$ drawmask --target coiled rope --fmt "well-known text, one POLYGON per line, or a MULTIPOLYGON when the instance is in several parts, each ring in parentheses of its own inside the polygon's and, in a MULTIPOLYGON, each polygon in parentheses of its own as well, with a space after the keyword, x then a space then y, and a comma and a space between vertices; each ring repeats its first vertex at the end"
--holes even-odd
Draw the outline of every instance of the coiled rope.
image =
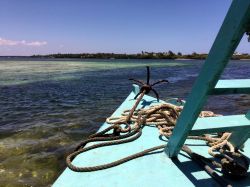
MULTIPOLYGON (((152 125, 156 126, 159 130, 159 133, 164 136, 168 138, 172 135, 172 132, 174 128, 178 118, 183 108, 182 106, 178 106, 168 103, 163 103, 165 104, 160 104, 153 106, 148 107, 150 108, 136 110, 131 117, 130 121, 134 123, 138 120, 139 115, 144 119, 143 124, 152 126, 152 125)), ((188 139, 202 140, 206 141, 206 143, 211 147, 208 149, 208 153, 212 156, 215 157, 216 155, 215 151, 217 151, 222 148, 222 147, 227 146, 230 152, 235 152, 234 147, 228 140, 231 134, 232 133, 224 132, 220 137, 218 136, 207 135, 199 136, 188 136, 188 139)), ((106 122, 110 124, 115 124, 119 121, 124 121, 130 112, 130 110, 125 110, 120 117, 113 117, 107 118, 106 122)), ((200 117, 211 117, 220 116, 217 114, 212 113, 214 112, 209 111, 202 111, 199 116, 200 117)))
MULTIPOLYGON (((72 164, 74 158, 81 153, 94 149, 101 147, 121 144, 130 142, 135 140, 141 136, 142 132, 143 126, 148 125, 155 125, 159 130, 160 134, 169 138, 171 135, 177 120, 182 110, 182 106, 178 106, 168 103, 155 105, 148 108, 144 109, 135 110, 139 102, 136 102, 134 106, 131 110, 125 110, 120 117, 111 117, 107 118, 106 122, 111 125, 111 126, 100 132, 96 133, 92 135, 87 139, 82 142, 76 147, 75 151, 67 156, 66 161, 67 166, 72 170, 78 172, 87 172, 100 170, 105 169, 119 165, 128 161, 145 155, 151 152, 156 150, 163 149, 167 145, 162 145, 148 149, 138 153, 134 154, 113 162, 97 166, 89 167, 79 167, 72 164), (103 142, 86 147, 87 143, 93 142, 97 142, 102 141, 103 142), (113 130, 113 133, 107 133, 113 130)), ((210 147, 208 151, 210 155, 214 156, 218 155, 214 152, 217 151, 225 146, 229 148, 230 152, 234 152, 234 147, 228 140, 230 133, 223 133, 222 137, 216 137, 208 135, 198 136, 189 136, 188 139, 205 140, 210 147)), ((218 116, 210 111, 202 111, 199 117, 218 116)), ((213 162, 217 167, 221 167, 221 164, 213 162)), ((140 101, 141 97, 136 100, 140 101)), ((186 149, 181 149, 184 151, 186 149)))

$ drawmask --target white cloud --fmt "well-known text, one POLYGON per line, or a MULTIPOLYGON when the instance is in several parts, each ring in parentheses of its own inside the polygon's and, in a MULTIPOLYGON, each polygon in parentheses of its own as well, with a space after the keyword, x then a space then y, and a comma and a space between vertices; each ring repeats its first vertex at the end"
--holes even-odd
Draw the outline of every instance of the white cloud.
POLYGON ((26 45, 31 46, 40 46, 45 45, 48 43, 45 41, 40 41, 42 42, 38 41, 36 41, 32 42, 26 43, 26 45))
POLYGON ((45 41, 34 41, 28 42, 24 40, 19 41, 4 39, 5 38, 0 38, 0 46, 15 46, 19 45, 30 46, 42 46, 47 44, 47 42, 45 41))

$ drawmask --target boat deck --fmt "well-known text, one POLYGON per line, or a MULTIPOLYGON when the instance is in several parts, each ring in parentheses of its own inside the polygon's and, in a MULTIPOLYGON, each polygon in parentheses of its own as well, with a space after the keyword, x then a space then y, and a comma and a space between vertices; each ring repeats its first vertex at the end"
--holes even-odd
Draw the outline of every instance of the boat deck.
MULTIPOLYGON (((162 150, 127 162, 112 168, 91 172, 74 172, 67 168, 55 182, 52 187, 81 187, 85 186, 90 187, 136 187, 140 186, 147 187, 170 186, 178 187, 189 186, 218 186, 220 185, 185 154, 187 153, 180 152, 177 159, 170 159, 163 150, 162 150)), ((147 126, 143 128, 143 133, 141 137, 133 142, 94 149, 88 152, 81 154, 74 159, 73 164, 77 166, 93 166, 108 163, 130 155, 158 145, 167 144, 167 140, 165 137, 161 137, 157 128, 147 126)), ((207 152, 208 148, 204 141, 192 140, 187 140, 185 144, 189 145, 192 150, 204 156, 209 157, 207 152)), ((130 94, 122 104, 115 112, 112 116, 120 116, 123 110, 131 108, 135 101, 133 98, 136 94, 132 91, 130 94)), ((145 107, 156 104, 158 103, 156 99, 146 95, 138 107, 145 107)), ((250 176, 242 180, 235 180, 226 179, 234 186, 250 186, 250 176)), ((250 156, 250 142, 247 140, 244 150, 244 154, 250 156)), ((99 128, 102 130, 109 126, 109 125, 105 123, 99 128)))

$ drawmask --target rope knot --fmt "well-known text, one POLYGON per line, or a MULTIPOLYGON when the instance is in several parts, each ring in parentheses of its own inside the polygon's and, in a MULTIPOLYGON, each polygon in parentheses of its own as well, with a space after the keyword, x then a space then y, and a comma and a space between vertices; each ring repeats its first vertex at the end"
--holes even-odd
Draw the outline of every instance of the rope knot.
POLYGON ((122 130, 121 126, 117 124, 115 125, 114 126, 113 131, 113 135, 116 136, 120 136, 120 134, 122 130))

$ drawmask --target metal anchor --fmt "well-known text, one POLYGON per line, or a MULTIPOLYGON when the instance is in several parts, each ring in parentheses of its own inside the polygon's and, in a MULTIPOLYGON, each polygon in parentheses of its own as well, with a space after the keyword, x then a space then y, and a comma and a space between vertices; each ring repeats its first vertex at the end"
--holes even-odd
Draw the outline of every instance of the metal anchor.
POLYGON ((169 81, 167 80, 161 80, 156 82, 152 84, 148 83, 150 82, 150 71, 149 66, 146 66, 147 70, 147 81, 146 83, 140 80, 135 79, 131 78, 128 79, 132 81, 134 81, 139 87, 140 85, 140 89, 139 93, 133 98, 135 99, 142 93, 145 91, 145 94, 147 94, 151 91, 153 91, 156 96, 157 100, 159 100, 159 96, 155 89, 152 87, 154 86, 161 83, 169 83, 169 81))

